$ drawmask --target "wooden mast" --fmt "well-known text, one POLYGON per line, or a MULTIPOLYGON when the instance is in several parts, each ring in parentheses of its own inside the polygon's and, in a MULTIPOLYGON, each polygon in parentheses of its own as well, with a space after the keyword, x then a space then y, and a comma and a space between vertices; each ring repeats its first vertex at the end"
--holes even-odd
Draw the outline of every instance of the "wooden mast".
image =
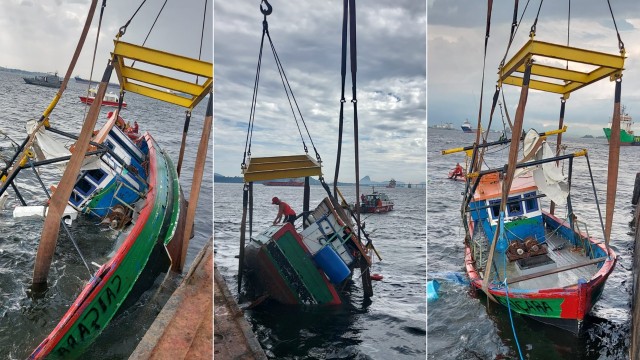
MULTIPOLYGON (((511 141, 510 146, 508 162, 506 166, 506 170, 505 178, 502 185, 502 196, 500 206, 500 213, 503 214, 505 212, 507 199, 511 186, 516 168, 518 153, 520 141, 511 141)), ((513 127, 512 134, 520 134, 522 131, 525 107, 527 102, 532 62, 530 57, 526 61, 522 87, 513 127)), ((497 226, 491 246, 482 284, 482 289, 492 301, 496 301, 488 291, 489 280, 492 267, 493 256, 499 236, 502 231, 501 226, 503 225, 500 221, 497 226)))
POLYGON ((621 74, 616 79, 614 107, 614 111, 612 119, 612 124, 609 142, 608 174, 607 181, 606 213, 605 224, 605 244, 608 252, 613 219, 617 186, 617 181, 619 164, 620 142, 620 110, 621 88, 621 74))
POLYGON ((69 161, 62 177, 56 190, 51 197, 37 253, 33 275, 32 289, 36 291, 46 289, 47 279, 54 251, 56 246, 60 225, 61 217, 66 207, 87 151, 100 111, 101 106, 113 68, 111 62, 106 69, 101 82, 99 85, 95 100, 92 104, 85 120, 74 151, 69 161))
POLYGON ((187 209, 187 214, 183 238, 183 244, 182 253, 179 262, 178 268, 182 269, 184 265, 189 243, 191 236, 202 182, 208 149, 209 139, 211 134, 213 118, 212 108, 213 94, 210 93, 200 142, 198 147, 189 199, 189 205, 187 209))

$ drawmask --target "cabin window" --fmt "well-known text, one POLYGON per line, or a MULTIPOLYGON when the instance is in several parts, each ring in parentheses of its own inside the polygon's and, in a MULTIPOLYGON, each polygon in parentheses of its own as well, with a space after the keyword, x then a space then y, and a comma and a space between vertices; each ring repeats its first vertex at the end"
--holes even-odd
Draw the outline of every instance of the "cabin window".
POLYGON ((114 144, 110 141, 108 140, 105 142, 107 147, 112 150, 115 148, 114 144))
POLYGON ((500 200, 491 200, 490 199, 489 204, 491 211, 492 218, 497 219, 499 218, 500 210, 500 200))
POLYGON ((524 199, 525 199, 524 204, 525 202, 525 208, 527 212, 531 212, 539 210, 538 203, 535 192, 531 192, 523 195, 524 199))
POLYGON ((94 170, 89 170, 86 172, 86 176, 87 176, 97 184, 101 184, 99 183, 105 178, 106 174, 102 169, 92 169, 94 170))
POLYGON ((70 199, 70 201, 73 205, 78 206, 81 204, 84 199, 84 198, 74 191, 73 190, 70 199))
POLYGON ((507 206, 508 212, 508 216, 518 216, 523 215, 522 202, 517 200, 521 199, 519 195, 514 197, 509 197, 508 200, 507 206))
POLYGON ((80 194, 87 196, 88 195, 95 189, 95 186, 88 181, 83 177, 76 183, 75 188, 76 190, 80 192, 80 194))

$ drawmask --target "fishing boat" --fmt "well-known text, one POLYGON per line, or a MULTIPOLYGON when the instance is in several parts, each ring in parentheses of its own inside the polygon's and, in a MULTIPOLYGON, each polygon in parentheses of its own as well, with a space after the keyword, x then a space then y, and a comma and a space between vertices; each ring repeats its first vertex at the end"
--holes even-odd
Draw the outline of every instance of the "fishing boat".
MULTIPOLYGON (((117 107, 120 105, 119 96, 113 92, 109 92, 105 94, 101 103, 101 106, 113 107, 117 107)), ((95 97, 98 89, 92 88, 88 91, 88 96, 80 96, 80 101, 85 104, 90 105, 95 101, 95 97)), ((122 108, 127 108, 127 103, 123 101, 122 104, 122 108)))
POLYGON ((28 84, 43 86, 53 88, 59 88, 62 82, 56 71, 54 74, 49 74, 41 76, 35 76, 30 78, 28 77, 23 77, 23 80, 28 84))
POLYGON ((305 229, 299 232, 289 223, 274 225, 252 238, 245 249, 245 264, 250 271, 252 282, 259 293, 269 294, 270 298, 283 304, 326 305, 336 305, 342 302, 339 292, 346 282, 350 280, 358 259, 368 259, 364 246, 359 241, 346 212, 340 207, 335 207, 330 198, 325 198, 307 218, 304 223, 305 229))
POLYGON ((394 204, 385 193, 374 191, 370 194, 361 196, 360 209, 360 213, 385 213, 393 210, 394 204))
MULTIPOLYGON (((501 213, 500 208, 504 179, 496 172, 489 172, 481 178, 464 219, 472 235, 465 247, 465 266, 472 285, 480 290, 483 285, 482 270, 491 265, 496 275, 488 285, 488 292, 501 304, 510 307, 512 311, 573 332, 578 333, 585 318, 602 293, 606 281, 616 265, 616 254, 599 239, 591 236, 586 222, 578 220, 576 209, 571 209, 568 218, 562 219, 544 210, 539 198, 552 196, 557 205, 571 205, 568 190, 569 179, 553 164, 547 162, 542 165, 530 165, 536 169, 527 168, 515 177, 507 196, 506 211, 501 213), (493 257, 488 256, 493 241, 497 241, 493 257), (552 184, 553 179, 560 179, 557 183, 552 184)), ((545 151, 547 155, 553 151, 547 146, 545 151)), ((538 159, 544 161, 542 154, 538 154, 538 159)))
MULTIPOLYGON (((475 145, 443 151, 443 154, 466 151, 472 152, 460 211, 464 231, 464 264, 473 288, 484 293, 489 300, 502 305, 509 312, 515 337, 513 312, 579 334, 583 328, 588 314, 603 293, 606 281, 614 269, 617 259, 610 245, 618 173, 621 82, 625 56, 624 45, 620 39, 618 55, 536 40, 534 24, 528 41, 510 58, 502 59, 490 113, 494 113, 503 84, 520 87, 520 96, 511 134, 523 133, 528 93, 530 89, 561 96, 558 129, 539 133, 532 129, 522 137, 487 142, 487 134, 476 134, 475 145), (615 82, 612 128, 608 166, 606 220, 602 219, 596 188, 586 149, 567 150, 561 143, 561 135, 568 130, 563 123, 566 103, 571 93, 605 78, 615 82), (594 193, 575 202, 572 196, 577 190, 570 188, 578 169, 589 169, 582 179, 589 180, 594 193), (558 65, 551 66, 552 59, 564 65, 565 61, 585 66, 579 69, 567 69, 558 65), (551 136, 558 136, 553 150, 546 139, 551 136), (585 166, 575 167, 573 161, 586 158, 585 166), (493 150, 507 145, 508 151, 493 150), (598 217, 600 222, 589 220, 598 217)), ((521 360, 523 355, 516 340, 521 360)), ((515 10, 514 24, 518 22, 515 10)))
MULTIPOLYGON (((92 81, 85 79, 84 79, 79 76, 75 76, 74 78, 76 82, 76 83, 83 84, 96 84, 96 85, 100 82, 98 81, 92 81)), ((109 82, 107 87, 111 87, 120 88, 120 85, 116 83, 109 82)))
POLYGON ((263 182, 264 185, 269 186, 292 186, 297 187, 304 186, 304 181, 302 181, 295 179, 283 179, 285 180, 276 181, 278 180, 271 181, 267 181, 263 182))
MULTIPOLYGON (((0 198, 6 195, 7 189, 13 189, 23 206, 16 206, 13 213, 15 217, 43 216, 45 220, 36 257, 31 290, 35 295, 46 291, 50 265, 53 259, 59 230, 63 228, 71 239, 90 276, 74 294, 78 294, 66 312, 30 355, 29 359, 59 358, 64 359, 87 358, 85 352, 116 316, 134 304, 162 273, 182 271, 195 216, 196 206, 188 206, 182 195, 179 180, 191 112, 203 99, 208 98, 201 139, 196 155, 190 202, 197 205, 213 119, 212 106, 213 64, 209 62, 125 42, 122 38, 130 21, 118 31, 102 78, 78 135, 69 133, 53 126, 49 118, 66 88, 97 7, 97 0, 93 0, 74 57, 56 95, 40 118, 27 123, 28 136, 18 147, 7 166, 0 170, 0 198), (177 167, 148 132, 134 137, 126 129, 124 119, 119 115, 123 103, 110 113, 104 126, 94 130, 107 87, 107 81, 115 69, 123 92, 130 92, 187 109, 181 148, 177 167), (105 251, 86 261, 69 230, 78 216, 92 218, 98 231, 110 231, 114 241, 99 244, 105 251), (21 170, 31 167, 47 198, 44 206, 27 206, 16 181, 21 170), (59 165, 63 173, 56 185, 47 188, 35 168, 53 164, 59 165), (75 140, 68 149, 57 136, 75 140), (167 90, 189 92, 188 97, 171 94, 167 90), (137 67, 153 68, 163 75, 141 70, 137 67), (173 71, 173 76, 164 75, 168 70, 173 71)), ((150 122, 156 119, 136 119, 150 122)))
MULTIPOLYGON (((322 175, 322 159, 314 145, 315 158, 309 156, 303 142, 305 154, 262 157, 250 156, 250 147, 253 131, 248 131, 245 151, 241 167, 244 181, 238 277, 238 290, 242 290, 242 280, 246 271, 249 281, 246 286, 256 294, 256 300, 268 298, 281 304, 319 306, 336 305, 344 303, 342 291, 352 279, 356 268, 360 269, 360 277, 365 297, 370 298, 373 294, 370 271, 372 261, 369 251, 375 250, 371 240, 363 230, 358 212, 354 213, 342 207, 336 197, 337 187, 331 192, 322 175), (295 226, 296 220, 290 219, 282 224, 276 222, 256 235, 252 234, 254 182, 288 179, 293 175, 304 179, 302 213, 296 218, 301 218, 300 225, 295 226), (311 176, 317 176, 327 195, 314 209, 310 209, 310 180, 311 176)), ((273 9, 269 2, 264 0, 259 8, 264 16, 263 27, 267 28, 267 17, 273 9)), ((313 140, 299 108, 296 116, 307 130, 306 135, 313 145, 313 140)), ((283 80, 286 94, 296 101, 289 83, 283 80)), ((257 80, 254 85, 254 96, 251 108, 256 109, 256 94, 259 89, 257 80)), ((260 64, 265 36, 263 31, 258 61, 260 64)), ((276 56, 279 73, 282 78, 284 71, 276 56)), ((275 56, 275 48, 269 36, 269 44, 275 56)), ((345 14, 343 26, 346 30, 348 18, 345 14)), ((260 67, 257 67, 256 79, 260 78, 260 67)), ((337 179, 339 167, 338 163, 334 185, 338 183, 337 179)), ((356 161, 356 178, 359 174, 359 169, 356 161)), ((252 113, 250 130, 255 118, 252 113)), ((343 52, 343 61, 346 61, 346 52, 343 52)), ((355 191, 360 191, 358 182, 355 191)), ((357 123, 353 131, 357 133, 357 123)))
MULTIPOLYGON (((169 158, 147 132, 138 144, 130 140, 115 124, 115 116, 99 131, 108 132, 104 142, 115 145, 112 153, 106 152, 94 160, 99 164, 80 172, 67 206, 77 211, 102 220, 103 224, 119 233, 112 250, 113 256, 102 264, 52 331, 31 354, 30 358, 37 359, 49 356, 62 358, 76 357, 92 343, 118 311, 131 305, 140 294, 140 287, 145 288, 138 280, 145 278, 147 273, 153 273, 156 266, 150 259, 158 260, 151 254, 166 252, 166 246, 172 241, 177 229, 182 199, 175 167, 169 158)), ((23 207, 17 207, 14 213, 26 214, 23 207)), ((78 215, 71 213, 69 217, 78 215)))
MULTIPOLYGON (((628 145, 636 146, 640 145, 640 136, 636 136, 634 131, 632 127, 634 123, 631 116, 628 113, 625 106, 622 105, 620 115, 620 145, 623 146, 630 146, 628 145)), ((603 129, 608 142, 611 136, 611 123, 610 121, 607 127, 603 129)))
POLYGON ((476 129, 473 129, 467 118, 464 123, 461 126, 462 131, 465 133, 476 133, 476 129))

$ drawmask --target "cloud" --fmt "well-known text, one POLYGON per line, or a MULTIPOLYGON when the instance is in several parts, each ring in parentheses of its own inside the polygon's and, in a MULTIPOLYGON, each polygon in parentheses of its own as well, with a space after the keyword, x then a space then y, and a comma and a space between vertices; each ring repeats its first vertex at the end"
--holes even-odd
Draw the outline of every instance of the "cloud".
MULTIPOLYGON (((389 180, 391 172, 400 181, 422 182, 426 177, 425 153, 426 123, 426 3, 405 0, 397 2, 372 1, 357 4, 357 106, 359 130, 360 174, 379 181, 389 180)), ((341 59, 342 1, 330 1, 319 3, 301 2, 272 3, 274 9, 268 20, 270 34, 316 148, 322 157, 325 174, 333 174, 337 145, 341 89, 341 59)), ((216 2, 214 31, 215 41, 215 173, 238 177, 243 156, 262 31, 262 15, 255 4, 216 2)), ((266 38, 262 60, 251 152, 252 156, 268 156, 303 153, 303 146, 266 38)), ((354 181, 353 161, 353 113, 350 62, 347 62, 344 113, 345 123, 341 181, 354 181)), ((313 150, 304 127, 300 124, 305 143, 313 157, 313 150)))

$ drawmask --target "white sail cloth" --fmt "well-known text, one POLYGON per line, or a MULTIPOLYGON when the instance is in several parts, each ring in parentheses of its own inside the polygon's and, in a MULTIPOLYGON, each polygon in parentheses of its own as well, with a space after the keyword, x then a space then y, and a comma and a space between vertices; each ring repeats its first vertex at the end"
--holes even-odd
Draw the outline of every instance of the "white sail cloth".
MULTIPOLYGON (((35 135, 35 140, 32 145, 35 151, 35 154, 38 160, 52 159, 71 155, 71 152, 65 147, 63 143, 57 140, 47 133, 44 127, 40 127, 35 135)), ((94 156, 85 157, 81 170, 87 170, 96 169, 100 167, 99 158, 94 155, 94 156)), ((37 126, 37 120, 29 120, 26 125, 27 134, 31 135, 34 132, 37 126)), ((59 163, 59 164, 63 170, 68 161, 63 161, 59 163)))
MULTIPOLYGON (((568 180, 568 176, 563 173, 562 168, 558 166, 555 161, 550 161, 533 167, 533 174, 534 180, 539 191, 544 194, 555 203, 559 205, 564 205, 569 194, 570 190, 568 180)), ((555 152, 551 148, 547 142, 543 141, 541 146, 537 150, 535 149, 535 145, 540 137, 536 131, 532 129, 525 136, 523 148, 525 158, 530 152, 535 150, 535 159, 540 160, 552 158, 556 156, 555 152)))

